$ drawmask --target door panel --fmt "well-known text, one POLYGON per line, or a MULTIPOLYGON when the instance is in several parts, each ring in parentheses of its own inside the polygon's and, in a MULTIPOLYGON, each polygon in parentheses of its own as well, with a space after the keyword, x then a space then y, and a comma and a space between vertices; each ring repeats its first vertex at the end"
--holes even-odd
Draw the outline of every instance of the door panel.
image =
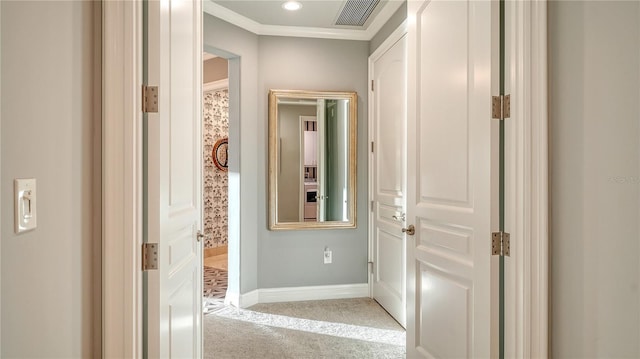
POLYGON ((406 134, 406 36, 405 35, 388 50, 373 62, 373 78, 376 89, 372 92, 373 100, 373 137, 375 148, 372 157, 373 191, 374 211, 372 224, 373 246, 373 279, 372 284, 373 296, 400 324, 405 325, 405 250, 404 236, 401 230, 404 224, 402 218, 405 212, 406 134))
POLYGON ((472 69, 467 66, 467 62, 473 62, 473 55, 468 52, 468 27, 467 18, 469 6, 466 1, 435 1, 418 14, 421 28, 417 29, 420 43, 419 53, 420 63, 418 90, 419 99, 428 101, 428 105, 420 108, 420 119, 426 121, 419 123, 417 129, 421 139, 416 150, 427 155, 420 156, 419 167, 429 169, 420 175, 419 188, 420 197, 431 202, 454 203, 468 206, 469 198, 469 167, 468 136, 470 116, 468 116, 470 91, 474 90, 467 81, 473 76, 472 69), (446 152, 446 156, 439 155, 446 152))
POLYGON ((158 244, 158 269, 149 271, 145 275, 147 299, 145 306, 147 321, 145 325, 147 358, 197 358, 202 356, 201 316, 202 286, 202 247, 197 235, 202 223, 201 128, 201 66, 201 16, 200 2, 190 1, 168 0, 144 2, 147 9, 147 25, 145 32, 147 47, 145 68, 148 85, 158 85, 158 112, 146 114, 146 149, 145 153, 146 181, 145 203, 146 231, 145 241, 158 244))
POLYGON ((326 185, 327 181, 326 164, 326 153, 325 149, 326 137, 326 126, 325 99, 317 99, 317 111, 316 115, 317 121, 317 147, 318 161, 317 172, 318 186, 317 190, 318 198, 318 210, 317 221, 326 221, 326 201, 323 199, 327 191, 326 185))
POLYGON ((407 224, 415 224, 415 235, 407 237, 407 357, 444 358, 487 358, 491 356, 490 246, 491 142, 491 16, 492 6, 489 1, 432 1, 409 1, 408 110, 407 143, 408 147, 407 224))

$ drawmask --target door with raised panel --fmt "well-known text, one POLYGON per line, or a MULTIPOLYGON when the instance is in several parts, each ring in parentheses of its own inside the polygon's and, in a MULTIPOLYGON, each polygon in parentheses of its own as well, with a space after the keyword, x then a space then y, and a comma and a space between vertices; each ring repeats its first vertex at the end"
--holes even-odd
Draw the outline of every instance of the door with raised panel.
POLYGON ((415 234, 407 238, 407 358, 485 358, 496 357, 491 344, 492 333, 491 283, 490 279, 491 249, 491 133, 492 43, 492 3, 488 1, 419 0, 408 2, 408 161, 407 224, 415 226, 415 234))
POLYGON ((145 1, 147 18, 145 29, 146 45, 145 68, 147 85, 158 85, 158 112, 146 114, 145 189, 145 241, 158 244, 158 269, 145 272, 146 291, 145 358, 202 358, 202 245, 198 237, 202 217, 201 96, 202 92, 201 63, 202 49, 201 34, 202 18, 201 1, 171 0, 145 1))
POLYGON ((381 305, 404 327, 406 322, 405 309, 406 302, 405 283, 405 246, 404 235, 401 230, 404 224, 406 187, 406 34, 394 44, 380 55, 374 54, 371 59, 371 72, 375 87, 369 94, 373 104, 372 109, 371 137, 374 143, 374 148, 371 154, 372 192, 373 207, 371 224, 373 273, 372 274, 372 296, 381 305))

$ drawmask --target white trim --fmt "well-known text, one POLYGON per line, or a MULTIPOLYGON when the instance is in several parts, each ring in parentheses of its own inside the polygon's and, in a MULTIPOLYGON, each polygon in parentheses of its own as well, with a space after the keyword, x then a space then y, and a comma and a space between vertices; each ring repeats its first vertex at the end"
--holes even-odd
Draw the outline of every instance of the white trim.
POLYGON ((247 308, 259 303, 259 290, 254 290, 247 293, 240 295, 239 299, 240 299, 238 304, 237 307, 242 308, 247 308))
POLYGON ((367 28, 363 30, 357 30, 337 28, 326 28, 310 27, 267 25, 259 23, 211 1, 204 0, 203 7, 204 12, 258 35, 279 36, 287 36, 313 38, 318 38, 352 40, 370 41, 403 3, 402 1, 387 1, 385 5, 371 22, 367 28))
POLYGON ((225 302, 224 300, 225 305, 230 305, 236 307, 241 307, 240 304, 240 294, 236 292, 231 292, 228 288, 227 291, 225 295, 225 302))
MULTIPOLYGON (((374 94, 371 88, 371 83, 374 78, 374 63, 385 53, 393 47, 400 39, 407 34, 408 29, 406 19, 378 46, 378 48, 368 57, 368 80, 367 84, 368 92, 368 141, 367 146, 369 146, 374 139, 375 128, 374 119, 374 94)), ((373 179, 375 174, 373 173, 374 163, 373 161, 374 157, 369 147, 367 147, 368 157, 368 201, 367 201, 369 221, 368 230, 368 261, 373 263, 374 259, 374 220, 375 213, 371 209, 371 203, 374 199, 373 186, 373 179)), ((368 285, 369 297, 373 297, 373 273, 368 269, 368 285)))
MULTIPOLYGON (((369 69, 371 69, 372 63, 378 59, 386 52, 393 47, 393 45, 401 39, 408 31, 407 20, 405 19, 376 49, 369 57, 369 69)), ((369 81, 372 79, 372 74, 370 73, 369 81)))
POLYGON ((331 285, 319 286, 292 287, 278 288, 268 288, 259 290, 259 303, 289 302, 294 301, 319 300, 353 298, 368 297, 368 284, 363 283, 361 284, 331 285))
POLYGON ((222 89, 228 89, 229 85, 229 80, 228 78, 220 80, 206 83, 203 86, 203 93, 222 89))
POLYGON ((288 302, 314 300, 340 299, 369 297, 369 287, 367 283, 359 284, 334 285, 316 286, 293 287, 273 288, 265 288, 256 290, 240 295, 237 302, 239 308, 246 308, 259 303, 265 303, 288 302))
POLYGON ((239 160, 229 163, 229 173, 237 174, 229 176, 228 186, 229 190, 228 211, 228 286, 227 295, 230 299, 224 301, 239 307, 241 250, 241 210, 240 181, 244 173, 240 168, 241 159, 240 150, 240 109, 241 111, 240 93, 241 66, 239 57, 229 58, 229 80, 230 84, 229 91, 229 155, 239 160))
POLYGON ((247 293, 241 294, 227 290, 225 297, 225 305, 229 306, 233 306, 239 308, 246 308, 259 303, 259 290, 253 290, 247 293))
POLYGON ((141 1, 103 1, 103 112, 102 129, 103 137, 102 204, 103 208, 102 227, 103 286, 102 290, 103 358, 127 358, 142 357, 142 308, 140 258, 141 228, 141 145, 139 141, 141 126, 139 106, 140 102, 141 68, 141 1))
MULTIPOLYGON (((3 86, 0 86, 0 140, 1 138, 1 129, 2 125, 1 116, 2 101, 1 88, 3 86)), ((0 353, 2 353, 2 345, 1 324, 0 327, 0 353)), ((2 299, 1 290, 1 282, 0 284, 0 308, 2 308, 1 303, 1 297, 2 299)), ((1 28, 1 22, 2 24, 1 18, 2 18, 1 14, 1 10, 2 6, 0 6, 0 30, 1 28)), ((1 256, 2 252, 0 248, 0 268, 1 270, 1 256)), ((3 242, 1 232, 0 233, 0 244, 3 242)), ((1 40, 0 36, 0 54, 2 51, 1 40)), ((0 309, 0 323, 2 323, 1 316, 2 318, 1 312, 2 312, 0 309)), ((2 60, 0 55, 0 69, 2 68, 1 66, 2 60)), ((2 83, 1 78, 1 70, 0 73, 0 84, 2 83)), ((1 177, 1 162, 0 164, 0 179, 1 177)), ((0 195, 0 203, 2 203, 1 200, 1 192, 0 195)), ((2 278, 1 273, 0 269, 0 279, 2 278)), ((0 212, 0 218, 2 218, 1 215, 1 209, 0 212)), ((0 152, 0 160, 1 158, 1 150, 0 152)), ((1 144, 0 147, 1 149, 1 144)))
POLYGON ((523 358, 545 358, 549 356, 548 343, 548 264, 548 177, 547 94, 547 45, 546 0, 539 1, 507 2, 506 13, 507 29, 511 29, 506 38, 506 57, 507 94, 511 94, 511 118, 505 121, 506 155, 505 159, 506 197, 505 221, 506 231, 511 233, 511 257, 506 261, 505 356, 523 358))

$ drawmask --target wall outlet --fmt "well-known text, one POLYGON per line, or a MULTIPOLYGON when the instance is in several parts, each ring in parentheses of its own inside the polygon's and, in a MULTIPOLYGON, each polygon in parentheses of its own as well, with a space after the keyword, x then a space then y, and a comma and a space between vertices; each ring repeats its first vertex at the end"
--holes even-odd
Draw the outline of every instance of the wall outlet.
POLYGON ((324 264, 331 264, 332 262, 332 251, 327 248, 325 248, 324 253, 324 264))

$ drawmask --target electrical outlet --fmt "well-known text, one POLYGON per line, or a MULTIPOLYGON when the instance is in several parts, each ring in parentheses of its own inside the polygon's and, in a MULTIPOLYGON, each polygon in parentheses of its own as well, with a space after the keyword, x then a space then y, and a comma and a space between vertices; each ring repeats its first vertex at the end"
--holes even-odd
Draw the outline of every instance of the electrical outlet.
POLYGON ((332 262, 332 251, 327 248, 324 252, 324 264, 331 264, 332 262))

